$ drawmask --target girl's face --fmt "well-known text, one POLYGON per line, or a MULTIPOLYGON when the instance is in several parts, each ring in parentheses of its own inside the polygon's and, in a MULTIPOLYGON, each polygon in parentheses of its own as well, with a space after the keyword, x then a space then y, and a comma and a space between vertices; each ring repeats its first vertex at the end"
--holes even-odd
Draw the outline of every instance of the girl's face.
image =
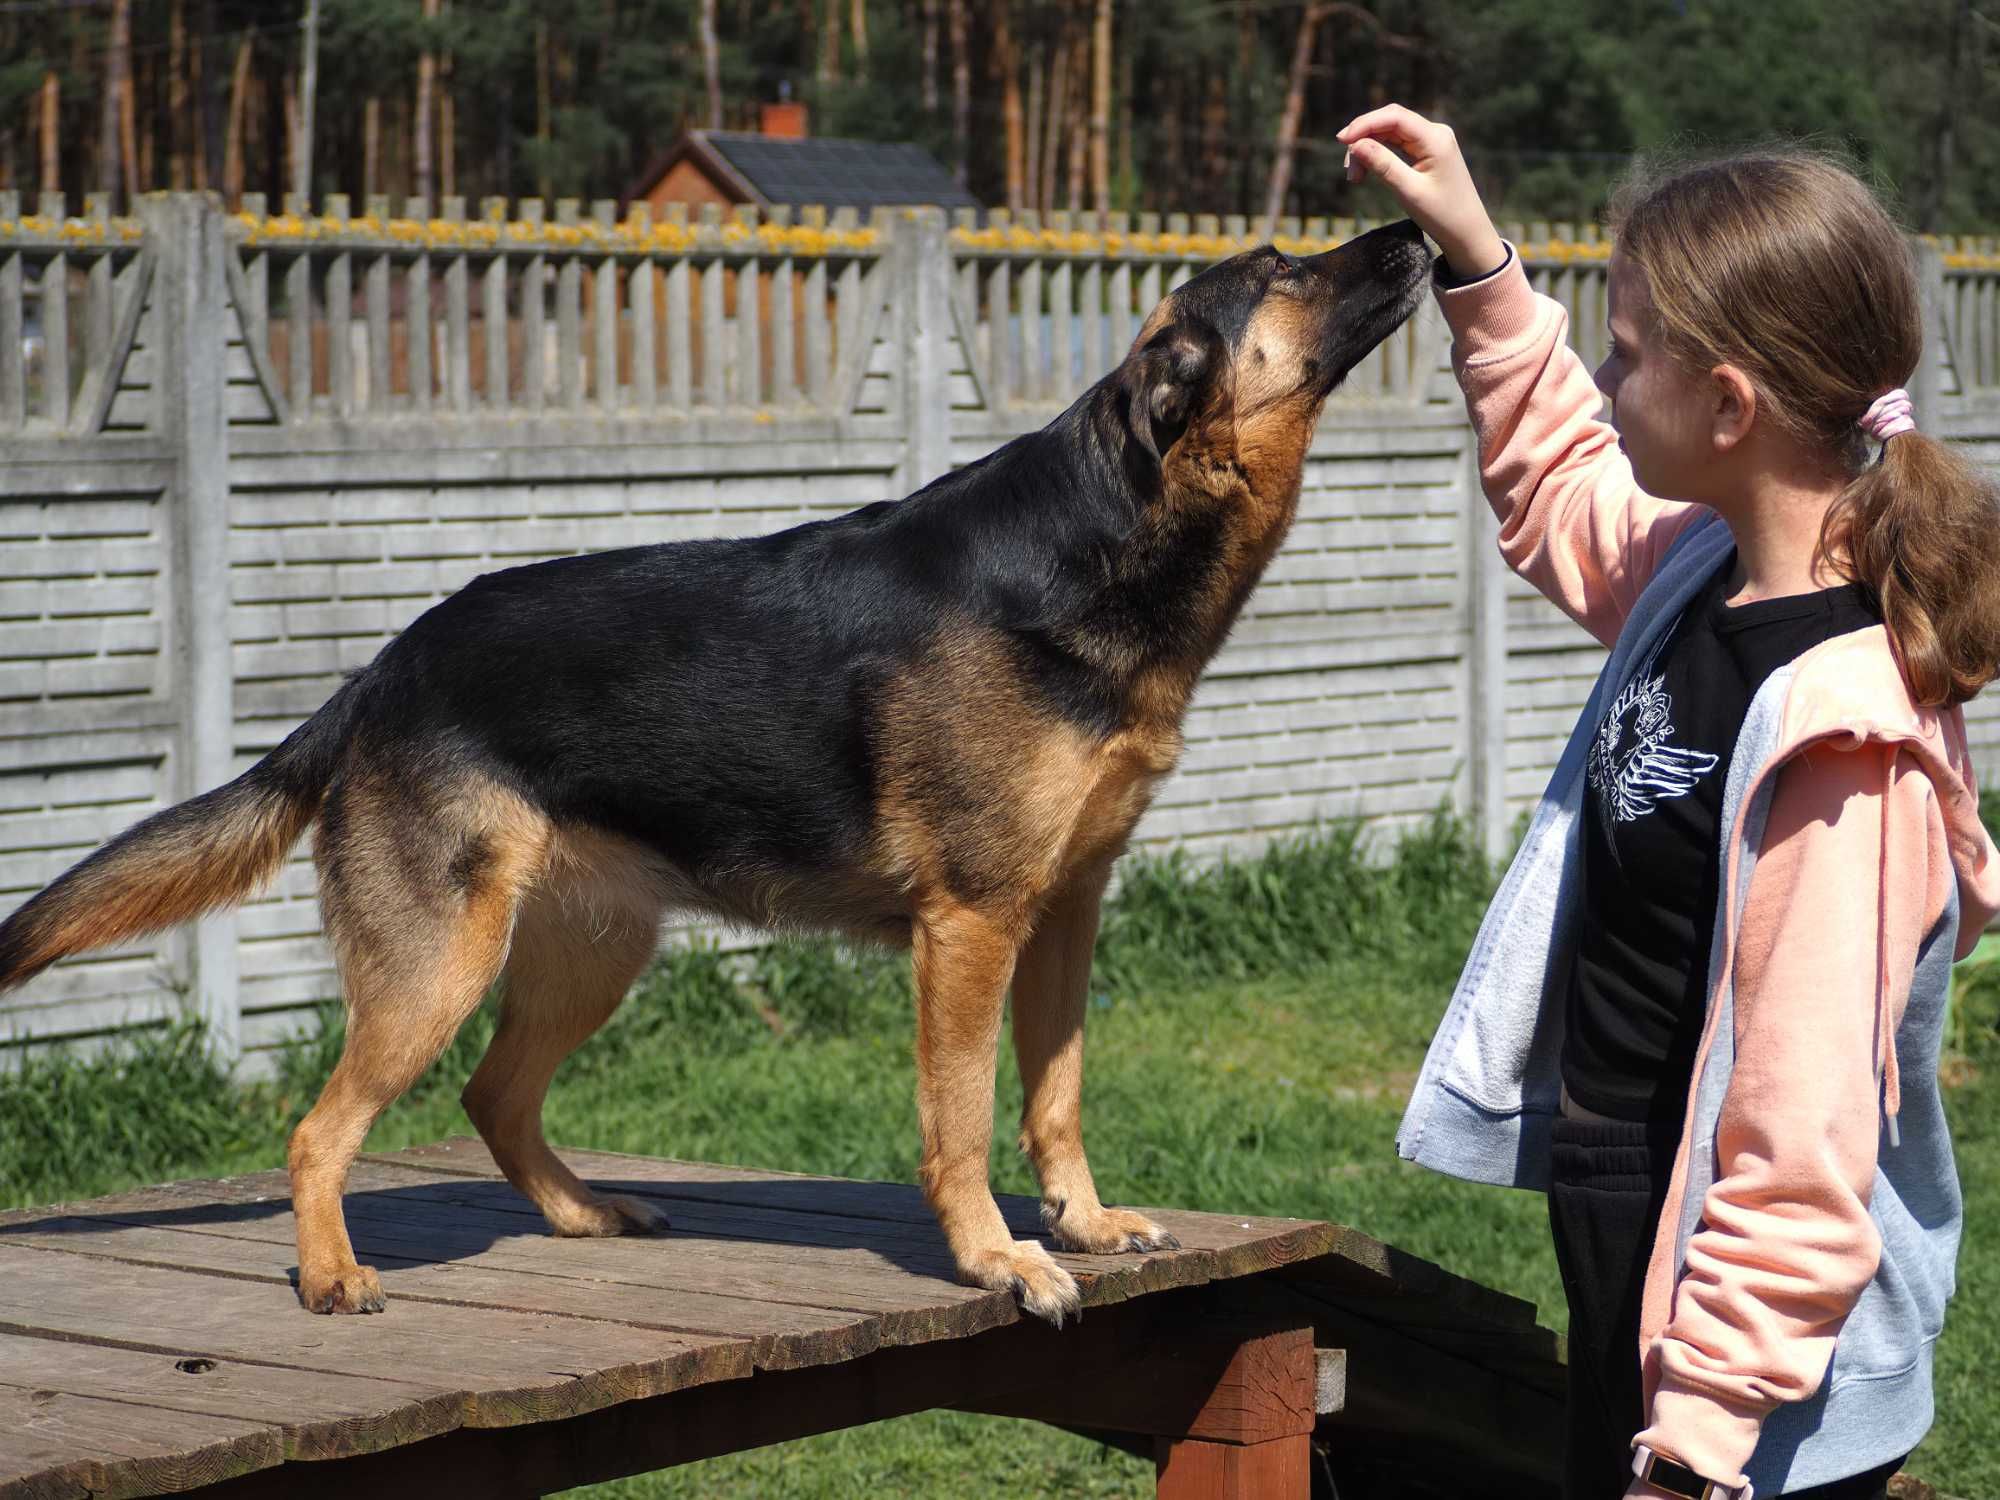
POLYGON ((1660 498, 1707 502, 1715 474, 1713 383, 1697 379, 1682 369, 1659 344, 1655 311, 1644 275, 1615 252, 1609 266, 1609 313, 1610 353, 1594 374, 1597 386, 1612 401, 1612 422, 1641 489, 1660 498))

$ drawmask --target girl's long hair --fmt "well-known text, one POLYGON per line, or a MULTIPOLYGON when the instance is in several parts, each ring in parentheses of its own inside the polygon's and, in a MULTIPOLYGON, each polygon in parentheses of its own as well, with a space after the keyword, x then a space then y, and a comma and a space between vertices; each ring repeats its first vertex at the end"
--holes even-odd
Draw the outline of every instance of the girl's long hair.
MULTIPOLYGON (((1925 707, 1958 704, 1974 696, 2000 669, 2000 490, 1956 452, 1920 429, 1888 438, 1875 462, 1857 421, 1879 394, 1908 384, 1926 352, 1922 308, 1910 243, 1868 188, 1835 159, 1808 149, 1757 149, 1708 160, 1643 164, 1613 198, 1611 224, 1619 254, 1646 278, 1667 352, 1692 371, 1734 364, 1756 387, 1761 407, 1848 477, 1845 489, 1825 515, 1817 551, 1833 571, 1866 587, 1877 601, 1912 699, 1925 707)), ((1918 423, 1936 423, 1938 412, 1917 410, 1918 423)))

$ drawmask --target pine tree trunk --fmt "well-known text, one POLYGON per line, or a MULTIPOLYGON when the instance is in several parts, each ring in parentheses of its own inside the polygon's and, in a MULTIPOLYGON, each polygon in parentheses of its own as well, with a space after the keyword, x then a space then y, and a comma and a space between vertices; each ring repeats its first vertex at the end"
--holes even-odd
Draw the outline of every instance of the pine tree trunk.
POLYGON ((291 162, 292 192, 308 202, 312 188, 314 139, 316 124, 316 93, 318 69, 318 46, 319 0, 308 0, 302 44, 303 58, 301 92, 297 108, 294 148, 291 162))
POLYGON ((121 157, 126 204, 135 205, 140 189, 139 165, 135 124, 135 82, 131 63, 129 15, 121 45, 125 58, 121 73, 118 105, 121 157))
POLYGON ((858 81, 866 83, 869 71, 869 50, 866 13, 866 0, 851 0, 850 21, 850 31, 853 38, 855 59, 855 74, 858 81))
POLYGON ((122 174, 120 159, 120 126, 119 117, 125 70, 129 64, 129 0, 114 0, 108 47, 105 54, 106 82, 101 98, 98 167, 99 190, 108 195, 114 209, 117 205, 122 174))
POLYGON ((1006 205, 1011 212, 1018 212, 1024 203, 1023 121, 1018 59, 1012 27, 1012 0, 999 0, 994 6, 994 65, 1001 79, 1005 148, 1006 205))
POLYGON ((199 141, 194 154, 194 184, 197 191, 210 189, 221 180, 224 155, 224 112, 220 98, 224 75, 221 39, 217 29, 217 0, 200 0, 200 32, 195 50, 196 62, 195 85, 199 141))
POLYGON ((381 187, 380 156, 380 99, 371 95, 364 103, 362 193, 364 209, 369 198, 377 194, 381 187))
POLYGON ((706 88, 707 108, 706 124, 709 130, 721 130, 723 117, 719 40, 717 21, 717 0, 702 0, 700 30, 706 88))
POLYGON ((1112 94, 1112 0, 1097 0, 1093 44, 1093 64, 1090 133, 1090 168, 1093 208, 1102 217, 1110 212, 1110 121, 1112 94))
POLYGON ((546 22, 538 22, 535 32, 537 92, 537 140, 539 145, 537 171, 537 191, 544 201, 553 196, 549 157, 552 140, 552 89, 550 69, 550 42, 546 22))
POLYGON ((60 159, 60 86, 58 74, 52 68, 45 72, 39 95, 40 123, 41 191, 56 192, 61 190, 60 159))
POLYGON ((184 0, 172 0, 169 13, 168 84, 169 187, 176 191, 185 190, 189 184, 186 119, 188 94, 184 0))
POLYGON ((840 0, 826 0, 826 9, 820 25, 819 37, 818 80, 822 85, 838 81, 841 75, 841 41, 840 0))
POLYGON ((1063 117, 1069 85, 1068 74, 1071 49, 1066 15, 1054 45, 1048 85, 1045 127, 1043 140, 1039 208, 1044 215, 1053 210, 1056 197, 1063 117))
POLYGON ((969 181, 971 91, 971 70, 969 36, 969 19, 965 0, 948 0, 947 12, 953 65, 953 131, 954 175, 961 187, 969 181))
POLYGON ((1022 207, 1039 210, 1041 203, 1041 173, 1045 79, 1045 47, 1038 37, 1029 50, 1023 149, 1022 207))
MULTIPOLYGON (((1121 196, 1129 197, 1135 192, 1137 181, 1135 171, 1133 106, 1136 66, 1133 51, 1129 46, 1120 59, 1120 77, 1117 109, 1119 114, 1119 168, 1118 179, 1121 196)), ((1136 206, 1128 202, 1127 208, 1136 206)))
POLYGON ((921 96, 924 112, 935 115, 939 105, 938 74, 939 8, 940 0, 922 0, 922 65, 921 96))
POLYGON ((1273 233, 1289 189, 1299 129, 1303 113, 1305 93, 1318 27, 1325 13, 1317 0, 1306 5, 1297 35, 1290 69, 1286 99, 1277 132, 1273 163, 1265 201, 1263 235, 1273 233))
POLYGON ((436 58, 429 45, 431 27, 438 17, 438 0, 422 0, 422 14, 426 24, 426 41, 419 58, 414 127, 414 196, 428 203, 432 200, 432 164, 434 159, 433 110, 436 69, 436 58))
POLYGON ((1091 27, 1080 23, 1074 29, 1073 54, 1070 69, 1071 86, 1067 125, 1068 154, 1067 207, 1072 213, 1080 211, 1084 205, 1090 142, 1091 27))
POLYGON ((228 109, 224 169, 224 199, 232 209, 240 200, 244 185, 244 135, 251 52, 251 37, 246 31, 239 40, 232 77, 228 109))

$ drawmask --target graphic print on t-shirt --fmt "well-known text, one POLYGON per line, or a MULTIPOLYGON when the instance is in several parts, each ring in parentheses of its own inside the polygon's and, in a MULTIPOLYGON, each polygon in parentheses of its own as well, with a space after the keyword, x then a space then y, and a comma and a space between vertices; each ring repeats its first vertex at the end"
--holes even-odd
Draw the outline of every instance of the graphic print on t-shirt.
POLYGON ((1664 672, 1654 674, 1660 648, 1656 647, 1609 707, 1593 742, 1588 761, 1587 777, 1605 823, 1630 823, 1653 812, 1661 801, 1686 795, 1718 762, 1718 756, 1669 743, 1676 733, 1671 719, 1672 698, 1664 689, 1664 672))

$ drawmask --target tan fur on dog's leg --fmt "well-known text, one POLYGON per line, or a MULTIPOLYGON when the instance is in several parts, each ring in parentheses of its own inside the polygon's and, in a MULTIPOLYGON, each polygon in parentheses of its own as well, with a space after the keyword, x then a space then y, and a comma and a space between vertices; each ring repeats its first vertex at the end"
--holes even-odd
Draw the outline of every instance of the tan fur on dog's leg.
POLYGON ((988 1173, 998 1032, 1015 958, 1015 937, 1005 923, 962 905, 939 903, 920 914, 913 933, 913 962, 918 1002, 916 1054, 923 1155, 920 1180, 951 1249, 961 1281, 993 1290, 1014 1290, 1025 1310, 1058 1325, 1080 1308, 1080 1296, 1074 1281, 1035 1240, 1013 1242, 990 1191, 988 1173))
POLYGON ((548 840, 547 822, 514 797, 476 789, 415 804, 390 790, 347 788, 330 803, 315 856, 321 870, 321 904, 348 1000, 348 1029, 342 1055, 318 1101, 293 1132, 288 1153, 298 1245, 300 1301, 314 1313, 381 1311, 385 1301, 376 1271, 356 1263, 340 1203, 349 1169, 375 1120, 427 1069, 478 1005, 504 963, 520 893, 540 870, 548 840))
POLYGON ((547 1091, 559 1064, 608 1020, 656 950, 657 911, 651 908, 604 913, 570 910, 556 893, 538 891, 523 907, 505 974, 501 1025, 462 1096, 464 1107, 511 1184, 538 1206, 558 1236, 598 1236, 659 1231, 669 1227, 665 1213, 644 1201, 630 1196, 603 1196, 588 1187, 548 1148, 541 1118, 547 1091))
POLYGON ((1079 872, 1068 889, 1053 898, 1019 959, 1013 987, 1013 1029, 1017 1059, 1024 1086, 1021 1146, 1034 1166, 1043 1189, 1043 1219, 1064 1249, 1098 1254, 1177 1247, 1177 1240, 1139 1213, 1101 1205, 1085 1153, 1080 1120, 1084 1030, 1088 985, 1102 893, 1110 870, 1107 866, 1079 872))

